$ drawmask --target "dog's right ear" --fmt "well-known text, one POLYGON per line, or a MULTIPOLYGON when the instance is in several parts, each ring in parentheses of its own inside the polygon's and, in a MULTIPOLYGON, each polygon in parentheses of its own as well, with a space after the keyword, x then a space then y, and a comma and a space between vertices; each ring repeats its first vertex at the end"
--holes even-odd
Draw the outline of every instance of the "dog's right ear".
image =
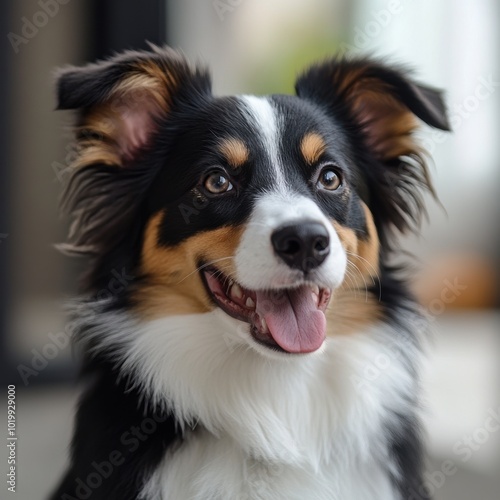
POLYGON ((104 61, 82 67, 71 67, 60 70, 57 75, 57 87, 58 109, 80 109, 82 113, 77 136, 81 142, 79 166, 95 163, 123 166, 131 162, 148 143, 154 134, 159 120, 167 116, 180 100, 194 94, 210 94, 210 78, 204 70, 192 68, 180 54, 169 48, 162 48, 151 45, 151 51, 140 52, 128 51, 104 61))
POLYGON ((70 175, 63 195, 62 206, 73 218, 67 243, 59 246, 65 253, 104 256, 123 240, 132 240, 130 234, 142 201, 163 163, 147 161, 143 154, 151 144, 160 126, 185 105, 191 107, 211 96, 210 78, 206 70, 194 68, 179 54, 171 49, 152 46, 150 51, 122 53, 107 60, 81 67, 70 67, 59 71, 57 78, 58 109, 78 109, 80 114, 77 127, 74 159, 69 167, 70 175))

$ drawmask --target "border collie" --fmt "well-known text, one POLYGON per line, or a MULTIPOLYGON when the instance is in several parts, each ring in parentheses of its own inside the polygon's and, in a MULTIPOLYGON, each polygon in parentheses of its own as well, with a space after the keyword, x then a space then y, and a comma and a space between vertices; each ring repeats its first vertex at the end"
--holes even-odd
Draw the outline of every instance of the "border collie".
POLYGON ((422 478, 423 449, 419 431, 419 367, 426 322, 399 271, 390 262, 397 253, 396 235, 419 228, 425 192, 433 193, 424 154, 414 134, 421 122, 445 131, 449 128, 441 92, 415 82, 406 71, 371 59, 332 59, 312 66, 296 80, 296 95, 214 97, 206 69, 192 66, 173 49, 153 46, 146 52, 126 52, 84 67, 69 67, 57 74, 58 109, 78 109, 76 136, 79 146, 63 201, 73 220, 65 251, 90 257, 81 297, 74 305, 71 326, 82 354, 85 389, 78 406, 69 468, 52 499, 233 500, 421 500, 428 497, 422 478), (125 286, 110 286, 118 272, 125 286))

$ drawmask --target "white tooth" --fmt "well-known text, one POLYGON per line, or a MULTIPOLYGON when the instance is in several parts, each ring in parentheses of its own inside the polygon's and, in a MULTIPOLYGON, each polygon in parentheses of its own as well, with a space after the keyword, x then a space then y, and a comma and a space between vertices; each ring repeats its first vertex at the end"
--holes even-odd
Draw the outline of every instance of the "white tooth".
POLYGON ((263 332, 269 332, 267 323, 264 318, 261 318, 261 328, 263 332))
POLYGON ((313 293, 316 293, 314 294, 319 295, 319 286, 317 285, 313 285, 312 288, 313 293))
POLYGON ((237 298, 237 299, 241 299, 243 296, 243 292, 240 286, 236 283, 234 283, 231 289, 231 296, 237 298))
POLYGON ((255 307, 255 303, 252 299, 251 297, 248 297, 245 304, 247 308, 253 308, 255 307))

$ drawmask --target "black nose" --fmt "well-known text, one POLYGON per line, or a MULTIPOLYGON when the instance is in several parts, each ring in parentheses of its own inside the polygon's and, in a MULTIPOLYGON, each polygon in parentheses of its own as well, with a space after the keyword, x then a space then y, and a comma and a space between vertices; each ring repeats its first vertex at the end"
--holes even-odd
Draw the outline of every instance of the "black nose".
POLYGON ((271 240, 275 251, 278 255, 289 267, 299 269, 307 272, 317 267, 324 262, 330 251, 329 244, 329 235, 325 226, 317 222, 306 221, 283 227, 273 232, 271 236, 271 240))

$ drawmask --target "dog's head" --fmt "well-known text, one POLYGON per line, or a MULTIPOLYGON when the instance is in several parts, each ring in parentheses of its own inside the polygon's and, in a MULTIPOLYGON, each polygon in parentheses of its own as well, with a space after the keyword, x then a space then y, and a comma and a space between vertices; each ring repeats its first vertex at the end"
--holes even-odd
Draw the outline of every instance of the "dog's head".
POLYGON ((377 312, 352 306, 358 299, 357 290, 378 275, 382 253, 388 251, 394 232, 414 227, 422 212, 421 193, 431 189, 422 153, 412 134, 421 120, 435 128, 449 129, 440 93, 411 81, 403 72, 369 60, 331 60, 312 67, 297 80, 296 95, 213 97, 206 70, 191 67, 179 54, 169 49, 153 47, 150 52, 130 52, 87 67, 64 69, 58 79, 59 109, 80 109, 77 133, 78 153, 66 194, 66 203, 75 218, 66 250, 93 255, 93 266, 86 283, 93 293, 107 287, 111 271, 124 269, 136 278, 125 289, 126 306, 144 318, 203 313, 219 308, 231 317, 248 324, 242 340, 261 352, 307 353, 321 348, 326 334, 325 310, 333 311, 344 296, 339 313, 355 323, 377 312))

